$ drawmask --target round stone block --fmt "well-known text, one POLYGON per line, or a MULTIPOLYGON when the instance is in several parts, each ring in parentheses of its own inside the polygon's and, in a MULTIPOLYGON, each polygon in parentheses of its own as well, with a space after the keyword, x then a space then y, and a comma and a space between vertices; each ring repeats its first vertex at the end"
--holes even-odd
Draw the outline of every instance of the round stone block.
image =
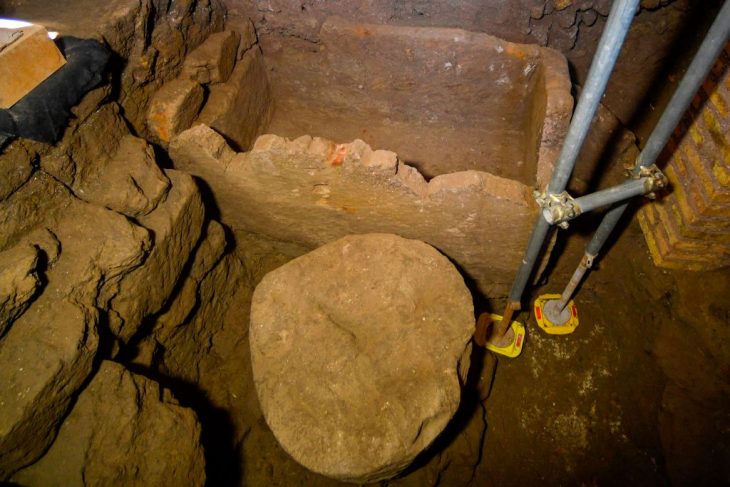
POLYGON ((461 387, 468 369, 474 323, 472 298, 460 274, 445 256, 425 243, 387 234, 345 236, 296 259, 266 275, 254 292, 251 314, 250 343, 255 385, 265 419, 282 447, 299 463, 311 470, 333 478, 357 483, 388 479, 401 471, 441 433, 459 406, 461 387))

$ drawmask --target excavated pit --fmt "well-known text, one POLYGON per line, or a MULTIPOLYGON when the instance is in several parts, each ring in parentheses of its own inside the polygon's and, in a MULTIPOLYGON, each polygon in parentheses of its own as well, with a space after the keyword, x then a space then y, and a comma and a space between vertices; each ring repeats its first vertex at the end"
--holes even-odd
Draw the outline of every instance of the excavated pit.
MULTIPOLYGON (((582 78, 608 9, 600 2, 539 2, 538 7, 465 1, 458 8, 403 2, 241 2, 214 0, 112 0, 101 8, 95 0, 72 0, 52 9, 42 0, 10 0, 0 6, 0 14, 38 22, 65 35, 97 39, 113 53, 103 81, 76 106, 62 139, 53 146, 19 139, 2 148, 0 188, 0 481, 24 485, 143 485, 171 483, 190 485, 345 485, 302 467, 280 447, 267 423, 254 387, 248 326, 254 290, 264 276, 316 248, 352 234, 389 233, 426 242, 448 257, 468 284, 476 312, 500 310, 537 212, 532 196, 550 177, 573 107, 567 55, 582 78), (560 49, 507 41, 470 29, 498 33, 513 41, 540 42, 560 49)), ((458 408, 443 432, 388 486, 630 483, 720 483, 728 474, 719 460, 727 449, 727 379, 727 274, 656 273, 636 227, 632 225, 581 291, 581 324, 573 337, 545 339, 526 315, 528 338, 521 360, 497 363, 496 356, 474 348, 458 408)), ((607 108, 600 107, 572 184, 581 191, 596 184, 594 175, 636 156, 635 138, 607 108)), ((628 50, 647 59, 648 46, 665 44, 687 2, 644 2, 628 50)), ((585 241, 580 231, 558 245, 564 255, 551 263, 550 293, 568 279, 585 241)), ((624 60, 606 103, 637 100, 641 90, 625 92, 638 79, 624 60)), ((418 348, 394 336, 389 361, 418 348)), ((302 373, 290 390, 322 380, 318 375, 302 373)), ((426 345, 438 347, 438 329, 426 345)))

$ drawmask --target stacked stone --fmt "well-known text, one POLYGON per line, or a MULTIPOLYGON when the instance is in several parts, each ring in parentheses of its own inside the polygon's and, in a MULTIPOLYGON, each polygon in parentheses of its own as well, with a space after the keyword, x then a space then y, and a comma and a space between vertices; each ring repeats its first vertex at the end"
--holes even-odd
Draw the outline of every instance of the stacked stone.
MULTIPOLYGON (((169 389, 144 375, 151 375, 149 363, 135 361, 136 372, 129 371, 127 356, 141 337, 175 348, 177 335, 192 334, 181 325, 209 322, 227 307, 223 302, 236 289, 243 275, 236 257, 226 253, 227 239, 222 224, 207 220, 200 189, 190 175, 173 169, 160 169, 155 151, 146 139, 143 124, 154 90, 196 60, 193 49, 217 42, 216 39, 237 39, 230 33, 208 35, 222 28, 225 11, 222 2, 201 2, 167 7, 155 1, 116 0, 108 5, 109 15, 92 20, 96 34, 86 33, 85 18, 62 30, 85 36, 103 37, 114 54, 127 62, 112 70, 111 79, 87 94, 73 110, 73 117, 60 142, 53 146, 19 139, 0 151, 0 483, 8 481, 24 485, 205 485, 205 458, 197 412, 180 404, 169 389), (162 60, 162 47, 176 45, 177 49, 162 60), (144 58, 159 55, 157 63, 145 63, 144 58), (117 82, 121 85, 118 93, 111 87, 117 82), (185 64, 185 53, 193 60, 185 64)), ((219 59, 204 60, 196 76, 213 76, 221 71, 219 59)))
POLYGON ((730 44, 728 44, 698 94, 693 101, 683 124, 677 131, 683 134, 681 139, 670 142, 668 152, 671 156, 664 169, 671 186, 671 193, 663 196, 659 202, 645 205, 639 212, 638 218, 652 256, 657 265, 669 268, 693 270, 710 270, 730 265, 730 137, 730 44))
POLYGON ((165 148, 174 136, 196 123, 203 123, 215 129, 239 149, 249 149, 261 128, 267 125, 271 114, 271 96, 262 53, 259 47, 253 25, 249 20, 235 30, 227 30, 210 35, 202 44, 186 56, 180 74, 174 79, 167 82, 153 95, 146 117, 147 132, 151 139, 165 148))

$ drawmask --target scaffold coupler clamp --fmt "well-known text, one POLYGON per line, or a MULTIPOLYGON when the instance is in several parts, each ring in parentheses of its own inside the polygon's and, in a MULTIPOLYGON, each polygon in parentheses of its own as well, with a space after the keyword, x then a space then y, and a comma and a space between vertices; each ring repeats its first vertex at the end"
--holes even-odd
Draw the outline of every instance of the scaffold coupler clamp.
POLYGON ((556 194, 550 194, 545 191, 541 193, 536 191, 533 193, 537 203, 542 209, 542 214, 548 223, 556 225, 562 229, 567 229, 569 225, 569 221, 575 218, 581 214, 581 210, 573 197, 566 191, 556 194))
POLYGON ((628 171, 630 179, 644 180, 645 196, 650 199, 656 199, 656 192, 665 189, 668 185, 668 179, 660 169, 654 164, 647 166, 641 166, 628 171))

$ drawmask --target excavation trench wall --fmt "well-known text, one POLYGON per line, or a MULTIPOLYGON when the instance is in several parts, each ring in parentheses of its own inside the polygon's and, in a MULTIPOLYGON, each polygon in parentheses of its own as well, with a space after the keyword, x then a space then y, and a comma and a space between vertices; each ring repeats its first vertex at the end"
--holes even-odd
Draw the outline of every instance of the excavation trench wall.
POLYGON ((2 13, 42 23, 62 34, 97 39, 113 53, 104 81, 80 101, 61 140, 53 146, 20 139, 1 149, 0 163, 0 357, 0 479, 40 486, 51 477, 71 486, 90 482, 136 484, 158 478, 198 485, 236 474, 230 467, 242 463, 232 452, 252 453, 245 434, 276 445, 262 424, 251 382, 244 382, 231 396, 228 377, 251 377, 245 353, 249 294, 262 275, 255 265, 246 267, 240 257, 251 249, 234 248, 233 231, 246 242, 269 237, 262 254, 277 255, 277 248, 294 248, 278 262, 349 233, 390 232, 430 242, 455 262, 490 297, 503 293, 522 251, 535 210, 530 191, 547 180, 572 107, 564 58, 552 51, 502 42, 489 36, 451 29, 397 29, 353 25, 333 18, 321 28, 329 46, 299 78, 311 84, 301 95, 302 109, 280 92, 298 86, 294 71, 288 87, 271 83, 253 25, 246 19, 226 19, 223 5, 216 1, 114 0, 95 18, 87 13, 99 7, 87 0, 73 0, 51 14, 42 2, 9 2, 2 13), (306 136, 291 140, 263 132, 280 130, 286 135, 298 135, 282 128, 287 117, 311 115, 313 109, 337 115, 305 129, 336 139, 306 136), (387 53, 381 63, 347 60, 347 50, 387 53), (386 149, 391 142, 419 165, 430 179, 386 149), (369 145, 361 139, 362 126, 381 134, 369 145), (164 433, 150 427, 152 417, 164 418, 164 433), (231 425, 221 423, 219 411, 231 412, 231 425))
POLYGON ((320 136, 340 143, 361 139, 375 149, 392 150, 428 178, 462 170, 481 170, 532 185, 544 183, 555 157, 551 149, 562 141, 572 105, 566 59, 555 51, 537 46, 511 43, 486 34, 446 28, 395 26, 353 23, 337 16, 324 20, 317 35, 318 42, 313 50, 284 44, 281 49, 267 53, 275 105, 274 117, 268 131, 285 137, 320 136))

